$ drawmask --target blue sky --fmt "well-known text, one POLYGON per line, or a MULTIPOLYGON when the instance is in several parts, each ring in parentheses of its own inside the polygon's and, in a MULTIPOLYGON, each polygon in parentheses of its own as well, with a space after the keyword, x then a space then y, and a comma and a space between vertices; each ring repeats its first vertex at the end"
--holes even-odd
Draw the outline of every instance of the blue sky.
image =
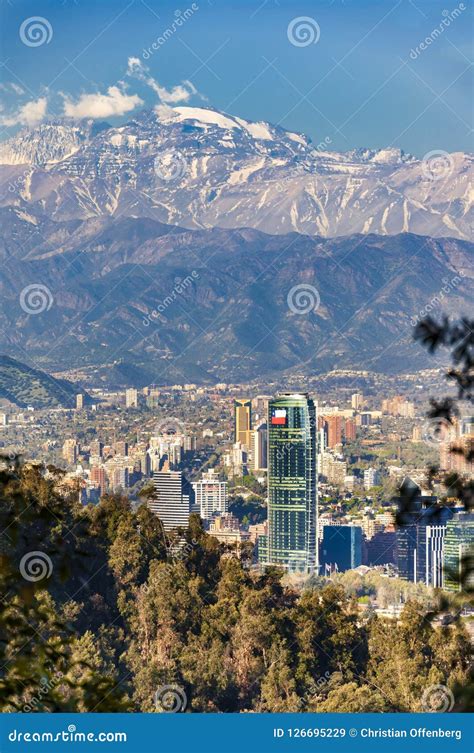
POLYGON ((1 1, 2 26, 1 51, 2 139, 14 132, 19 124, 64 113, 84 113, 108 102, 90 96, 109 97, 118 115, 105 118, 112 123, 127 119, 139 106, 154 106, 159 102, 213 107, 251 120, 268 120, 290 130, 307 133, 316 144, 330 138, 331 149, 396 146, 420 156, 435 148, 451 151, 472 150, 472 77, 470 40, 472 33, 472 4, 448 0, 395 0, 391 1, 321 0, 317 2, 291 2, 287 0, 198 0, 192 9, 192 3, 145 0, 69 0, 1 1), (19 31, 22 23, 33 16, 47 19, 50 41, 35 47, 23 43, 19 31), (301 47, 291 43, 288 32, 289 23, 304 16, 319 40, 301 47), (172 26, 177 10, 191 9, 188 19, 155 51, 144 52, 172 26), (141 62, 134 75, 126 75, 129 57, 141 62), (429 37, 430 42, 423 51, 419 45, 429 37))

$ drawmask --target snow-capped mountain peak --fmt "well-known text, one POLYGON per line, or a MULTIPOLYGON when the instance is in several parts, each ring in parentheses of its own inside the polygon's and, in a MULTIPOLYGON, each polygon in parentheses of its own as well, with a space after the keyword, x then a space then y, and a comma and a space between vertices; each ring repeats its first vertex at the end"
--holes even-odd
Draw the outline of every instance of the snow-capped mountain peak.
POLYGON ((254 122, 206 107, 181 107, 139 112, 131 121, 117 127, 85 121, 54 121, 22 132, 0 145, 0 165, 3 163, 0 204, 16 206, 30 214, 45 214, 54 220, 79 219, 117 214, 148 217, 167 223, 190 227, 254 227, 273 234, 295 231, 311 235, 332 236, 371 232, 389 235, 407 231, 425 235, 468 238, 472 220, 472 157, 461 153, 452 155, 436 150, 420 160, 396 148, 360 149, 341 154, 314 146, 307 137, 264 122, 254 122))

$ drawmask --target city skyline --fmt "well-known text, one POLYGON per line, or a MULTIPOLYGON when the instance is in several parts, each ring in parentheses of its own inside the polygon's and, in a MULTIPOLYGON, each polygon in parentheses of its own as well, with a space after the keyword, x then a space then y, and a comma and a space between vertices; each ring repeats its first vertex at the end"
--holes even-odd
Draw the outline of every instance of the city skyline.
POLYGON ((474 400, 472 79, 472 3, 431 0, 200 0, 176 8, 169 0, 6 1, 0 4, 0 531, 0 708, 6 747, 36 741, 39 749, 104 742, 142 753, 160 744, 170 750, 273 750, 314 743, 319 751, 383 750, 392 738, 409 738, 412 751, 468 750, 467 712, 472 707, 474 400))

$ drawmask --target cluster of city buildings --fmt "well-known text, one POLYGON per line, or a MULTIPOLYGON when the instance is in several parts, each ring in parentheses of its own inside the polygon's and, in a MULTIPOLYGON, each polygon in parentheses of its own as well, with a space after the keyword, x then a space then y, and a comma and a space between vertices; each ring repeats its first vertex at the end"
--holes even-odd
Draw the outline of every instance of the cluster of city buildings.
MULTIPOLYGON (((247 532, 227 510, 226 482, 218 480, 215 472, 205 473, 201 481, 187 486, 182 472, 155 472, 155 499, 149 504, 162 520, 166 531, 185 523, 193 508, 209 526, 209 533, 228 543, 240 543, 249 539, 255 541, 259 565, 279 565, 291 573, 319 573, 324 575, 356 568, 363 564, 377 567, 390 564, 396 567, 399 576, 407 580, 449 590, 459 588, 458 576, 465 554, 474 541, 474 516, 454 508, 440 507, 436 497, 423 491, 410 479, 406 479, 400 491, 410 499, 410 511, 404 524, 395 528, 393 512, 389 511, 376 515, 366 513, 346 524, 318 512, 318 475, 324 476, 325 450, 327 444, 340 445, 343 418, 339 416, 317 416, 317 405, 307 394, 287 393, 268 400, 266 417, 253 429, 251 400, 236 400, 234 404, 234 448, 246 453, 250 464, 260 443, 255 441, 255 432, 265 434, 261 442, 267 453, 267 521, 247 532)), ((364 473, 364 483, 369 489, 377 483, 377 472, 370 467, 364 473)))
MULTIPOLYGON (((293 573, 328 575, 361 566, 386 567, 406 580, 449 589, 455 588, 464 555, 473 542, 473 518, 454 506, 440 510, 436 496, 423 490, 423 470, 409 469, 401 462, 354 464, 350 454, 363 452, 364 444, 383 443, 386 424, 392 427, 386 439, 398 442, 412 432, 411 442, 430 442, 432 428, 416 417, 415 404, 401 395, 383 399, 378 405, 358 391, 350 396, 349 405, 318 404, 307 393, 293 392, 242 398, 228 397, 228 385, 215 385, 210 391, 192 384, 167 388, 166 399, 179 400, 184 393, 191 404, 205 397, 221 416, 232 405, 232 436, 204 420, 198 407, 192 431, 186 430, 184 419, 168 432, 166 420, 154 431, 106 443, 98 439, 81 442, 76 435, 64 439, 61 454, 68 471, 66 478, 79 484, 82 503, 95 503, 107 492, 128 492, 132 498, 144 483, 152 481, 154 493, 149 495, 148 505, 161 521, 166 532, 188 525, 190 514, 198 513, 208 533, 238 551, 247 541, 254 546, 255 559, 261 567, 275 564, 293 573), (262 500, 267 519, 253 525, 238 519, 229 507, 243 476, 254 478, 267 493, 262 500), (403 526, 395 525, 389 496, 380 506, 382 483, 391 479, 399 485, 406 475, 414 506, 403 526), (210 451, 204 460, 199 454, 207 443, 210 451), (343 501, 339 507, 324 501, 337 498, 343 501), (356 510, 343 503, 358 500, 356 510)), ((463 418, 441 426, 434 443, 439 454, 441 469, 471 474, 474 466, 468 452, 474 441, 474 418, 463 418)), ((156 387, 104 395, 97 400, 114 412, 119 404, 139 423, 142 415, 163 409, 163 392, 156 387)), ((0 425, 4 430, 33 420, 33 410, 20 415, 9 413, 0 414, 0 425)), ((76 416, 100 415, 96 406, 79 393, 76 398, 76 416)))

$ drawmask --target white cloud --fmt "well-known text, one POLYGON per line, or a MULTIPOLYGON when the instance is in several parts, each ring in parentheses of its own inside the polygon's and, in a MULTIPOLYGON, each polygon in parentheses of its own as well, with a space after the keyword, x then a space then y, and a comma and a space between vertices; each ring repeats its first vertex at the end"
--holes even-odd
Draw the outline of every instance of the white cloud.
POLYGON ((22 95, 25 93, 22 87, 17 84, 13 82, 10 82, 10 86, 14 93, 15 93, 18 95, 22 95))
POLYGON ((7 92, 11 92, 15 93, 20 96, 26 94, 23 88, 17 84, 13 82, 7 82, 5 83, 0 83, 0 90, 7 92))
POLYGON ((136 57, 129 57, 128 62, 127 75, 138 79, 148 85, 158 96, 161 103, 165 105, 188 101, 192 95, 198 94, 197 90, 191 82, 187 80, 169 90, 159 84, 159 82, 150 75, 148 67, 142 63, 140 59, 136 57))
POLYGON ((47 97, 41 97, 37 100, 33 100, 24 104, 16 113, 10 115, 2 116, 0 119, 0 123, 5 126, 13 126, 18 125, 35 126, 44 119, 47 111, 47 97))
POLYGON ((105 94, 98 93, 88 94, 82 94, 75 104, 70 99, 66 99, 64 105, 64 115, 69 117, 80 118, 84 117, 97 118, 103 118, 122 115, 133 110, 138 106, 143 104, 143 100, 136 94, 127 94, 118 86, 110 86, 105 94))

